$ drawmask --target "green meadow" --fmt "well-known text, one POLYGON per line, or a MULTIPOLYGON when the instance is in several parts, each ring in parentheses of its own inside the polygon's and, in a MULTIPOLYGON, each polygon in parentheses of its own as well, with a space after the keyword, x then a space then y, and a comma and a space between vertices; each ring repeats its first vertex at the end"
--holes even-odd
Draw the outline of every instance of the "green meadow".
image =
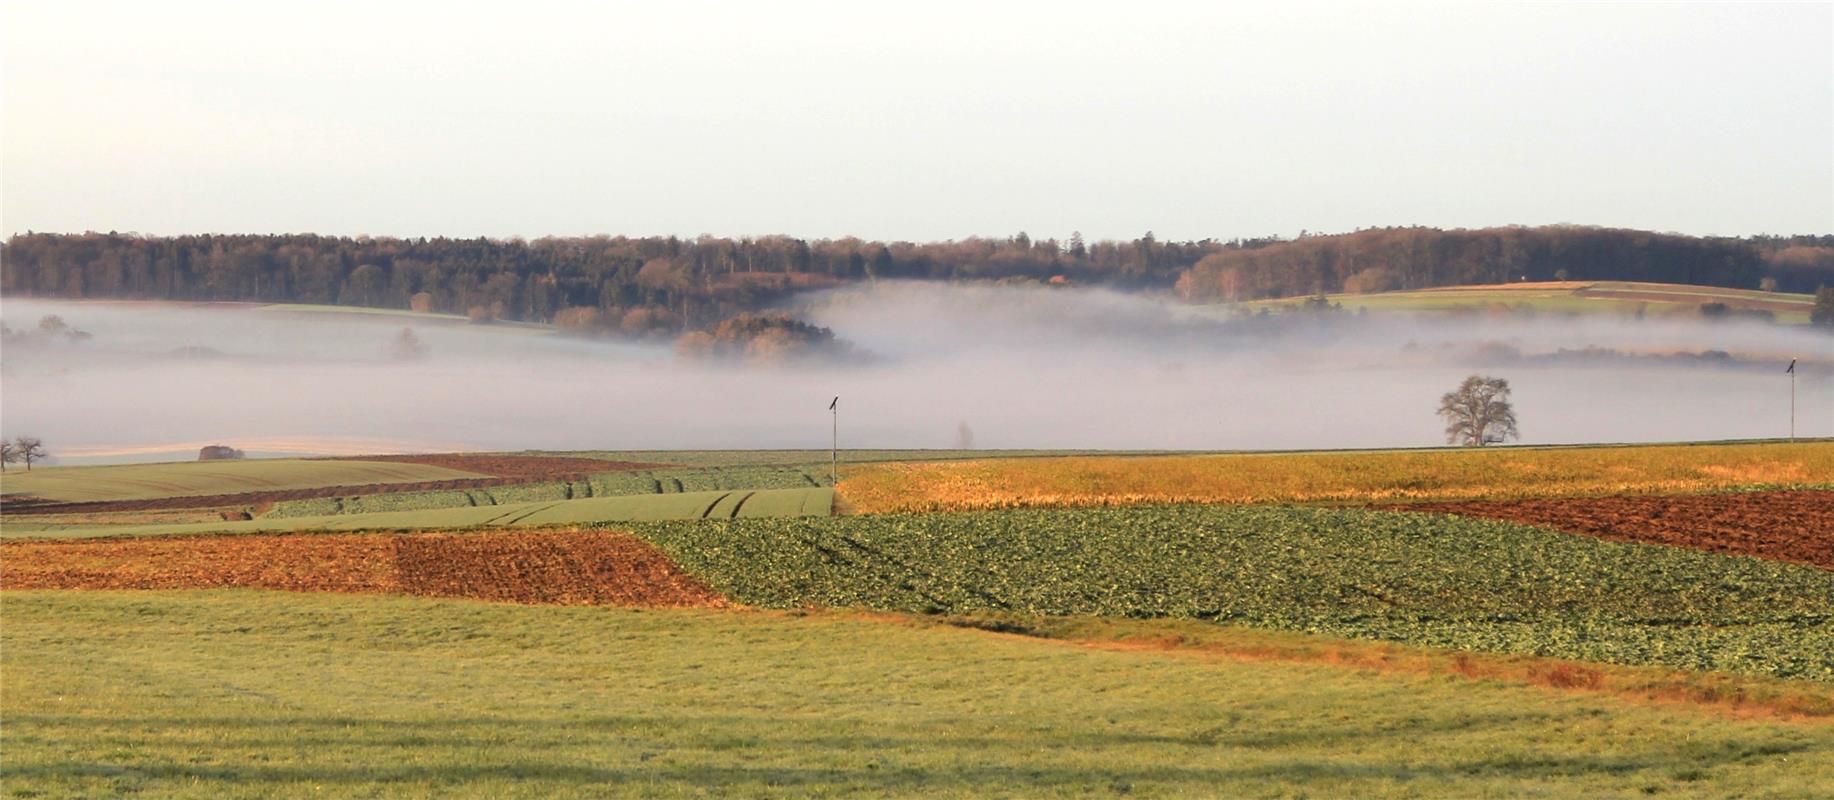
POLYGON ((823 486, 797 489, 710 491, 606 496, 579 499, 316 516, 266 516, 250 520, 146 525, 62 525, 35 523, 8 524, 0 538, 73 538, 202 534, 246 534, 307 531, 454 529, 548 526, 630 521, 814 515, 828 515, 832 510, 833 490, 823 486))
MULTIPOLYGON (((1461 286, 1405 291, 1328 295, 1328 300, 1348 310, 1419 312, 1478 311, 1500 307, 1546 313, 1597 313, 1624 315, 1696 312, 1701 304, 1722 303, 1733 309, 1762 308, 1771 310, 1779 323, 1806 324, 1813 304, 1813 295, 1676 284, 1600 281, 1596 282, 1534 283, 1518 285, 1461 286)), ((1308 298, 1297 297, 1254 301, 1240 304, 1248 309, 1296 307, 1308 298)))
POLYGON ((1336 668, 1089 648, 968 630, 822 615, 511 606, 459 601, 219 591, 6 594, 1 780, 9 797, 139 796, 168 798, 343 797, 1187 797, 1814 797, 1834 781, 1834 726, 1733 719, 1691 709, 1452 677, 1383 675, 1336 668))
POLYGON ((130 500, 343 486, 481 478, 480 474, 422 464, 351 460, 251 459, 95 466, 41 467, 28 471, 9 469, 0 480, 0 489, 10 495, 24 495, 60 502, 130 500))

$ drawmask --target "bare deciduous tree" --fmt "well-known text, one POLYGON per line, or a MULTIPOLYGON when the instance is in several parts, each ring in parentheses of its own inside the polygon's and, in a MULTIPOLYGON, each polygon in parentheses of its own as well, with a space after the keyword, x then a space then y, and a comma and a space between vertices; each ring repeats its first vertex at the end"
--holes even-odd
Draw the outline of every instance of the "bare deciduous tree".
POLYGON ((16 460, 24 462, 27 470, 31 470, 33 463, 46 457, 47 453, 44 448, 41 440, 35 437, 25 436, 19 436, 12 443, 16 460))
POLYGON ((1458 389, 1443 396, 1438 412, 1447 422, 1445 430, 1449 443, 1467 446, 1483 446, 1519 437, 1515 415, 1509 399, 1510 389, 1506 380, 1489 376, 1471 375, 1462 382, 1458 389))
POLYGON ((0 471, 4 471, 6 464, 16 463, 19 459, 18 453, 12 442, 8 441, 0 440, 0 471))

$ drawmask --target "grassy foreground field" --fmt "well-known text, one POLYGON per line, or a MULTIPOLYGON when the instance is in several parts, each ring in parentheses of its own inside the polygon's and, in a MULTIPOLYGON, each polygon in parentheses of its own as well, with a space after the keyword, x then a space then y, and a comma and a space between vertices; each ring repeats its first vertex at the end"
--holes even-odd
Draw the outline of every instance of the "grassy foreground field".
POLYGON ((486 477, 480 474, 424 464, 346 460, 261 459, 224 461, 201 461, 148 464, 38 468, 31 471, 8 470, 0 481, 0 489, 9 495, 24 495, 59 502, 113 501, 353 485, 423 482, 486 477))
POLYGON ((1834 681, 1834 572, 1807 566, 1574 536, 1516 524, 1438 515, 1290 507, 1148 506, 1106 509, 1037 510, 636 525, 631 530, 657 543, 679 565, 734 601, 768 608, 853 607, 923 613, 1008 612, 1020 614, 1193 619, 1459 649, 1834 681))
POLYGON ((1373 674, 1337 668, 1079 647, 973 631, 827 616, 792 618, 760 613, 511 606, 427 599, 216 592, 7 593, 3 636, 4 786, 11 797, 135 795, 180 798, 299 797, 908 796, 1811 797, 1834 780, 1834 726, 1728 719, 1687 709, 1453 678, 1373 674))
POLYGON ((677 519, 741 518, 830 514, 834 495, 831 488, 713 491, 609 496, 567 500, 317 516, 275 516, 249 520, 145 525, 71 526, 33 523, 7 524, 0 538, 83 538, 105 536, 145 536, 225 533, 245 534, 278 532, 493 528, 677 519))
POLYGON ((1814 442, 1551 448, 1530 448, 1152 456, 1127 458, 1108 456, 868 465, 849 468, 837 488, 842 498, 860 513, 1109 505, 1178 502, 1217 503, 1348 502, 1575 496, 1635 493, 1677 493, 1764 487, 1834 485, 1834 442, 1814 442))

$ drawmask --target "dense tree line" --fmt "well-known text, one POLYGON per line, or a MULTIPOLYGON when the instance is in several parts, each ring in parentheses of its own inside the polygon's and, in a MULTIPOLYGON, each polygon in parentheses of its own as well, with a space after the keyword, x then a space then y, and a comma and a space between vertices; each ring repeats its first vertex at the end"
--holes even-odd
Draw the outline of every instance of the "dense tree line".
POLYGON ((14 236, 0 250, 0 291, 52 296, 307 303, 408 308, 467 314, 482 308, 501 318, 546 322, 570 308, 592 308, 619 315, 611 327, 645 330, 709 324, 797 290, 871 278, 951 279, 1052 278, 1144 288, 1169 286, 1183 270, 1221 243, 1160 243, 1150 233, 1130 242, 1034 241, 1026 235, 925 244, 868 242, 853 238, 811 241, 782 236, 753 238, 593 237, 525 240, 348 238, 307 235, 209 235, 166 237, 90 233, 81 235, 29 234, 14 236), (634 323, 623 318, 641 311, 634 323))
POLYGON ((1567 280, 1624 280, 1807 292, 1834 281, 1834 237, 1704 238, 1636 231, 1569 226, 1459 230, 1423 228, 1372 229, 1344 235, 1309 237, 1257 248, 1231 248, 1207 255, 1181 277, 1176 288, 1188 299, 1203 301, 1244 300, 1322 292, 1364 293, 1458 285, 1567 280))
POLYGON ((1564 226, 1450 231, 1426 228, 1373 229, 1344 235, 1223 241, 1161 242, 1150 233, 1130 241, 1035 240, 1026 235, 930 243, 876 242, 857 239, 618 237, 518 239, 411 239, 301 235, 208 235, 161 237, 109 233, 16 235, 0 246, 0 292, 59 297, 276 302, 405 308, 544 322, 584 322, 586 326, 637 335, 711 326, 738 313, 761 308, 791 292, 868 279, 1029 280, 1105 285, 1131 289, 1177 289, 1189 299, 1204 301, 1563 278, 1666 281, 1755 288, 1767 277, 1782 290, 1805 291, 1834 282, 1834 236, 1710 239, 1632 231, 1564 226))

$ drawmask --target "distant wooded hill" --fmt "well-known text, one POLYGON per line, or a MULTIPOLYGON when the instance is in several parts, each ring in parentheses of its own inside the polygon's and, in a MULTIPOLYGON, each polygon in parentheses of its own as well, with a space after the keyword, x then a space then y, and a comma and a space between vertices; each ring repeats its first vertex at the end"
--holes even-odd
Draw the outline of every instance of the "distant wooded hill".
POLYGON ((1026 235, 920 244, 853 239, 618 237, 518 239, 410 239, 300 235, 211 235, 160 237, 125 234, 22 234, 0 246, 0 292, 53 297, 272 302, 410 308, 540 322, 565 321, 567 309, 596 309, 595 324, 634 334, 707 327, 736 314, 760 308, 793 292, 870 279, 1030 280, 1176 291, 1192 301, 1214 302, 1331 292, 1363 292, 1526 280, 1625 280, 1806 291, 1834 282, 1834 236, 1706 238, 1588 227, 1468 229, 1392 228, 1293 239, 1163 242, 1148 234, 1132 241, 1035 240, 1026 235))

